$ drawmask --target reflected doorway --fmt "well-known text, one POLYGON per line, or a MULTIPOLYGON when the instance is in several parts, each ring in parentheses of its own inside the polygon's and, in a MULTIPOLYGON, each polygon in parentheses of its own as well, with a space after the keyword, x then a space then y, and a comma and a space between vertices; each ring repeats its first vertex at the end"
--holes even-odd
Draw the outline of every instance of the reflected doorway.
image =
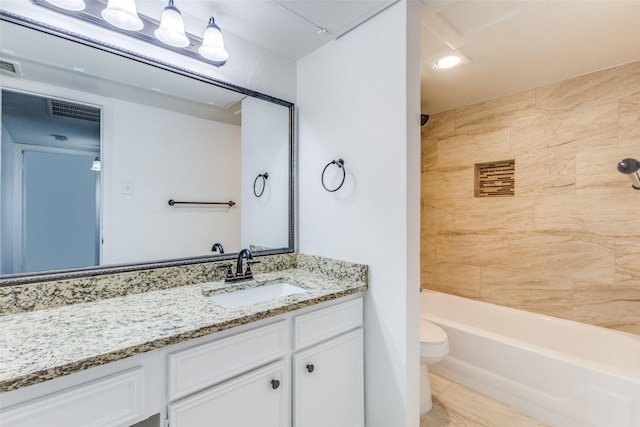
POLYGON ((0 275, 100 265, 100 170, 96 170, 94 161, 100 159, 100 108, 44 96, 2 90, 2 138, 0 142, 2 150, 0 232, 0 275))

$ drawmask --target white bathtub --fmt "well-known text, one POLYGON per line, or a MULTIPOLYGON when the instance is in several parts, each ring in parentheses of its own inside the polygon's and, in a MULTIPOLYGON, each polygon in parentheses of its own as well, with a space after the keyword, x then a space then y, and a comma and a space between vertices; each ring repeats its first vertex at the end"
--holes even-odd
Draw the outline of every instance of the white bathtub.
POLYGON ((566 320, 481 302, 437 292, 426 291, 421 293, 421 316, 441 326, 447 333, 450 345, 450 354, 443 360, 429 367, 431 371, 502 402, 552 426, 640 427, 640 338, 634 335, 566 320))

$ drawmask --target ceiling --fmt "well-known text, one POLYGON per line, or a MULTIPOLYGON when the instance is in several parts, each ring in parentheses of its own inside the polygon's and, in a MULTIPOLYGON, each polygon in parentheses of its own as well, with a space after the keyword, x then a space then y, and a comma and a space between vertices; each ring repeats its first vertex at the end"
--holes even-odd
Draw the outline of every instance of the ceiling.
MULTIPOLYGON (((185 29, 199 38, 212 15, 225 34, 233 34, 293 60, 298 60, 322 45, 344 34, 398 0, 175 0, 175 4, 181 11, 185 24, 185 29)), ((138 12, 158 21, 167 0, 136 0, 138 12)))
MULTIPOLYGON (((421 92, 423 114, 434 114, 495 97, 640 59, 640 0, 423 0, 421 52, 422 59, 421 92), (430 64, 439 56, 458 51, 469 59, 468 63, 447 71, 433 69, 430 64)), ((294 61, 299 59, 331 40, 337 38, 398 0, 174 0, 184 16, 186 29, 197 37, 211 15, 226 34, 243 38, 294 61)), ((158 20, 167 0, 136 0, 139 12, 158 20)), ((196 99, 203 91, 197 89, 188 95, 196 99)), ((125 90, 131 93, 136 82, 131 80, 125 90)), ((232 100, 225 100, 223 104, 228 107, 232 100)), ((86 59, 87 53, 74 57, 86 59)))
POLYGON ((422 12, 422 51, 421 94, 423 114, 434 114, 511 93, 622 64, 640 59, 640 0, 583 0, 489 1, 449 0, 428 2, 422 12), (468 58, 469 62, 449 70, 434 70, 431 66, 434 59, 458 51, 468 58))

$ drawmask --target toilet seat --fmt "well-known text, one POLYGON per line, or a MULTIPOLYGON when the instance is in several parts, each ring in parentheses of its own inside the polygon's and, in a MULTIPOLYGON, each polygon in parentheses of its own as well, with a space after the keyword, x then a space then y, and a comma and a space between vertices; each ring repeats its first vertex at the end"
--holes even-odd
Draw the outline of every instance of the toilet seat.
POLYGON ((428 369, 428 365, 439 362, 446 357, 449 352, 449 344, 446 332, 437 325, 421 317, 420 324, 420 413, 424 414, 431 410, 433 405, 428 369))
POLYGON ((421 317, 420 322, 420 339, 421 343, 431 343, 436 344, 441 343, 447 340, 447 336, 445 332, 440 327, 433 323, 421 317))
POLYGON ((449 351, 449 345, 447 335, 439 326, 421 317, 420 322, 420 350, 421 356, 434 357, 438 357, 447 355, 449 351))

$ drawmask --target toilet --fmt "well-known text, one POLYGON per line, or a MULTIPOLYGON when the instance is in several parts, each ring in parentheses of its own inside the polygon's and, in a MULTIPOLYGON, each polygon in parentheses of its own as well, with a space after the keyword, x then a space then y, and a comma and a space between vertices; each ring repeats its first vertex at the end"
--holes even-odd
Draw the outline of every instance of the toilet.
POLYGON ((449 352, 449 345, 447 335, 445 331, 435 324, 421 317, 420 322, 420 379, 420 413, 424 414, 430 411, 432 407, 432 401, 430 384, 427 366, 443 359, 449 352))

